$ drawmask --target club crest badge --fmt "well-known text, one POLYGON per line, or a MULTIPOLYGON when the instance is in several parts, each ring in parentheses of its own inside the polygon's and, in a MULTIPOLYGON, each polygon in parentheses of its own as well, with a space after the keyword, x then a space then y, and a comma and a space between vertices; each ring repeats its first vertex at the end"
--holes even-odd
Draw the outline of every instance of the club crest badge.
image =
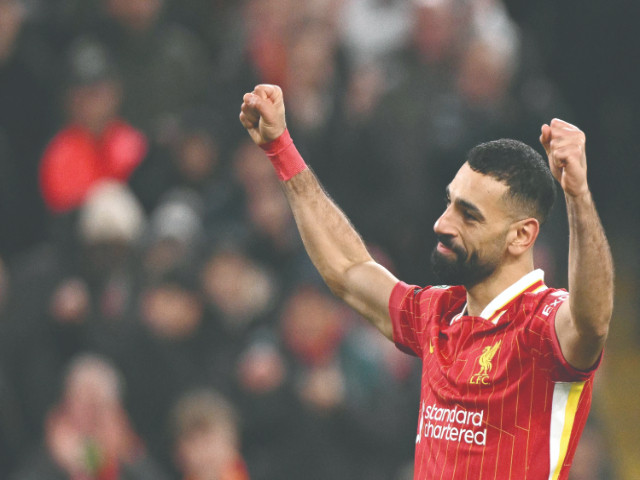
POLYGON ((489 385, 489 374, 493 367, 492 361, 498 350, 501 344, 501 340, 495 344, 491 346, 484 347, 483 351, 479 356, 477 360, 478 361, 479 369, 476 373, 471 376, 469 383, 476 385, 489 385))

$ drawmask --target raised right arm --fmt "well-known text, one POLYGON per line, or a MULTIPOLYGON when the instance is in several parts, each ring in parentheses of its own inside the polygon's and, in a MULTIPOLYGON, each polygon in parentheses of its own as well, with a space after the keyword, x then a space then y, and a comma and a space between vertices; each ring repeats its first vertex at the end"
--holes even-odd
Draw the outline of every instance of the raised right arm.
MULTIPOLYGON (((367 251, 364 243, 344 214, 328 196, 311 170, 305 168, 290 178, 282 178, 285 192, 307 252, 313 263, 333 293, 342 299, 366 318, 388 338, 392 339, 392 327, 388 306, 391 292, 398 280, 383 267, 375 262, 367 251)), ((251 93, 245 95, 241 110, 240 119, 256 144, 263 146, 279 138, 286 130, 282 92, 279 87, 271 85, 260 85, 251 93)))
POLYGON ((313 172, 307 169, 284 183, 287 197, 307 252, 315 266, 333 293, 342 299, 366 318, 388 338, 392 340, 392 329, 388 306, 391 292, 398 280, 387 270, 372 259, 363 242, 344 214, 327 195, 323 190, 313 172))

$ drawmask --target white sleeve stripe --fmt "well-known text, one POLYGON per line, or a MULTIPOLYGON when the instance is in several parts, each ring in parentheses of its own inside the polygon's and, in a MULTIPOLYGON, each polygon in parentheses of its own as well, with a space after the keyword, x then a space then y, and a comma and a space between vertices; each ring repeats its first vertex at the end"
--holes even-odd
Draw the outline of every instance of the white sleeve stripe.
POLYGON ((585 382, 555 383, 553 393, 549 445, 550 461, 549 480, 558 480, 566 455, 575 417, 577 412, 578 404, 585 382))

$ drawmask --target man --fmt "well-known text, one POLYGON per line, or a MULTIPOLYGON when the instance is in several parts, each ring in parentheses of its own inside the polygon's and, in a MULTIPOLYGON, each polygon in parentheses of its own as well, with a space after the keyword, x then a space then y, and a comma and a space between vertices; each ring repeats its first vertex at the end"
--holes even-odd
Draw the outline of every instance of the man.
POLYGON ((282 91, 274 85, 260 85, 244 96, 239 119, 255 142, 267 152, 281 180, 309 256, 333 292, 346 301, 402 349, 423 359, 422 391, 416 443, 415 479, 565 479, 590 407, 593 376, 603 350, 613 307, 613 269, 610 251, 587 184, 586 171, 585 136, 578 128, 557 119, 542 127, 540 140, 549 158, 550 174, 543 160, 532 148, 513 140, 502 140, 476 146, 447 188, 448 206, 433 227, 439 240, 433 254, 433 265, 443 282, 462 285, 421 288, 404 284, 373 260, 346 217, 328 197, 297 152, 286 129, 282 91), (567 206, 570 230, 569 253, 569 293, 544 286, 541 270, 534 270, 532 247, 554 199, 554 178, 561 183, 567 206))

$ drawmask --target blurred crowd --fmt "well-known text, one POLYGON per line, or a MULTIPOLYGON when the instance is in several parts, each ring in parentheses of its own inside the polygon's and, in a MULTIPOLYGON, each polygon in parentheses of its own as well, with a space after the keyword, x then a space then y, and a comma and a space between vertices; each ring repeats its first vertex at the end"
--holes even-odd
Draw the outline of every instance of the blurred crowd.
MULTIPOLYGON (((376 258, 408 283, 432 284, 428 259, 435 241, 431 226, 445 204, 444 189, 471 146, 486 140, 512 136, 535 146, 541 124, 568 111, 559 93, 544 73, 535 44, 513 21, 500 0, 0 0, 0 477, 15 480, 159 479, 212 480, 341 479, 410 480, 421 368, 331 296, 308 261, 272 167, 242 129, 237 117, 243 93, 264 82, 283 86, 290 131, 301 153, 365 238, 376 258)), ((561 204, 555 210, 535 253, 550 285, 566 285, 566 222, 561 204)), ((611 478, 606 441, 598 424, 597 400, 572 480, 611 478)))

